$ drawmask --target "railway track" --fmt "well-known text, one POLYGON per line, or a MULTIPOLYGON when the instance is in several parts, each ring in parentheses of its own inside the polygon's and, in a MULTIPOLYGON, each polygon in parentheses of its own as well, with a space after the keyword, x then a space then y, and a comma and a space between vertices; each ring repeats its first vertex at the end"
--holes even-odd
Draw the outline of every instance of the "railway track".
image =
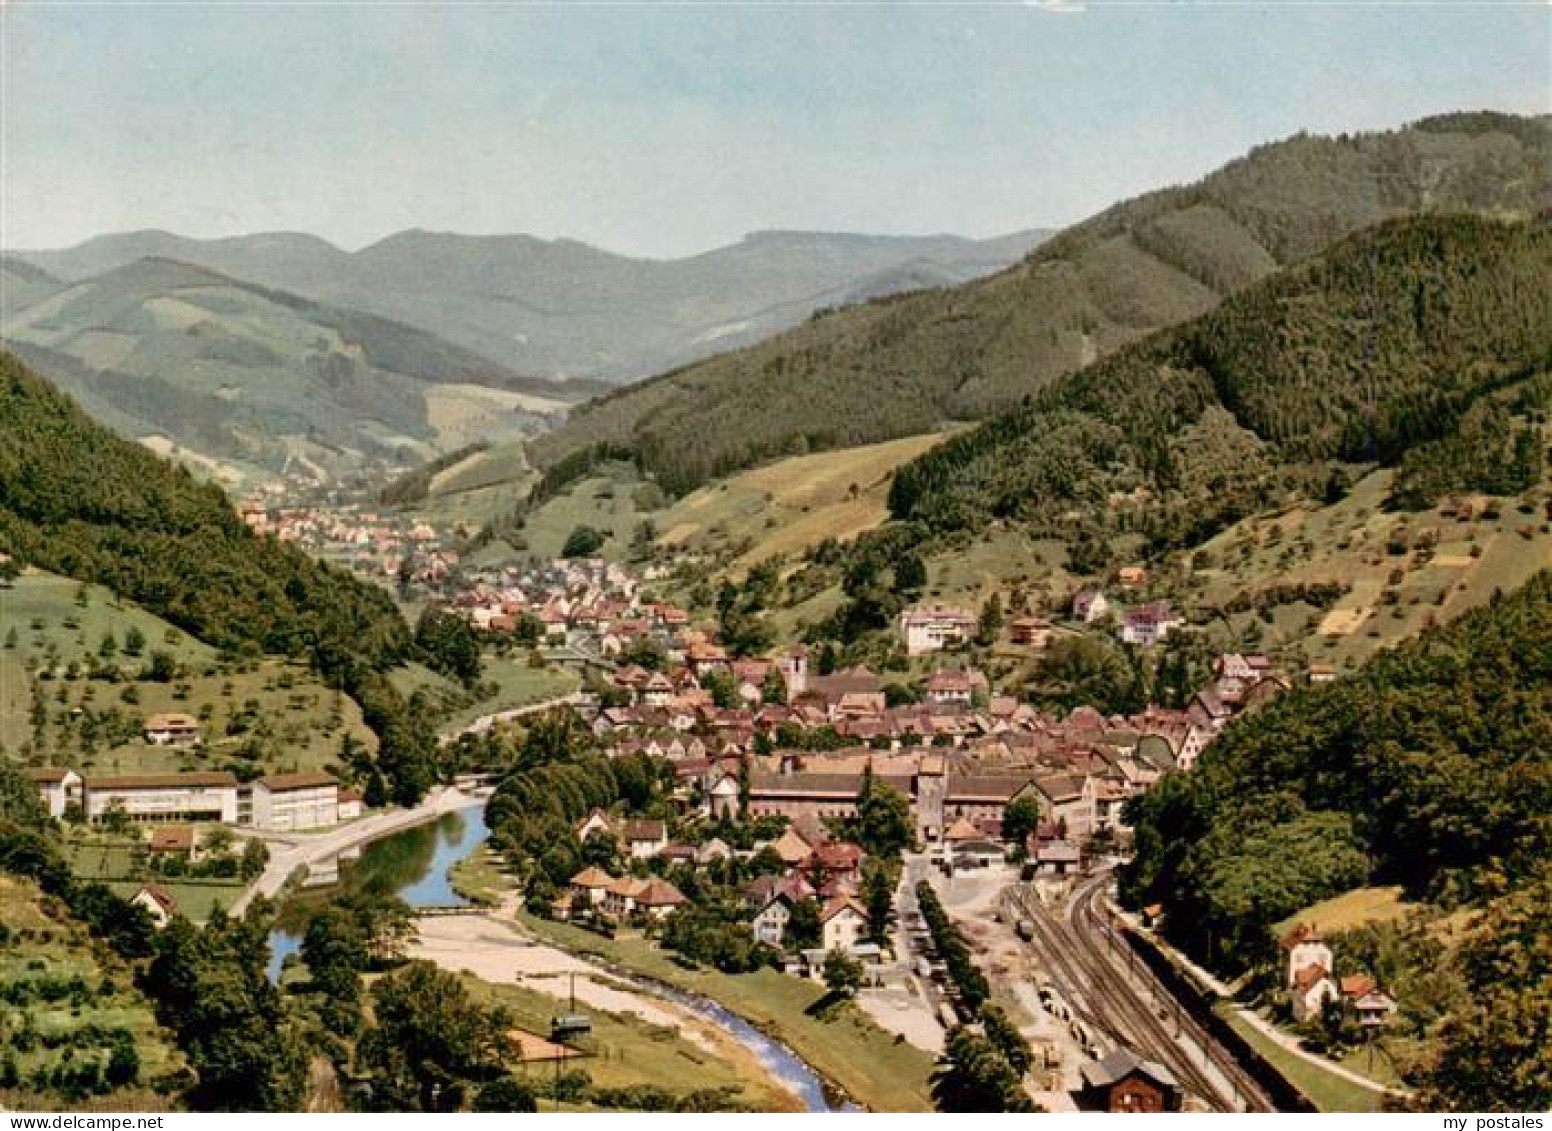
MULTIPOLYGON (((1229 1087, 1198 1063, 1126 975, 1105 952, 1109 928, 1093 903, 1104 881, 1100 878, 1079 891, 1072 903, 1070 922, 1055 917, 1026 889, 1011 889, 1009 897, 1030 926, 1054 981, 1076 1015, 1091 1031, 1118 1045, 1127 1045, 1169 1067, 1186 1088, 1220 1111, 1238 1111, 1241 1098, 1249 1111, 1275 1111, 1252 1080, 1177 1006, 1174 1022, 1200 1049, 1208 1049, 1229 1087)), ((1158 987, 1155 997, 1166 1001, 1167 995, 1158 987)))
MULTIPOLYGON (((1232 1101, 1243 1100, 1246 1111, 1275 1112, 1276 1107, 1257 1082, 1170 994, 1145 965, 1138 963, 1135 968, 1136 975, 1152 988, 1156 998, 1174 1004, 1174 1025, 1211 1058, 1220 1078, 1227 1081, 1234 1094, 1228 1098, 1232 1101)), ((1111 966, 1112 973, 1119 978, 1126 977, 1106 945, 1113 940, 1116 952, 1130 947, 1115 931, 1106 914, 1096 905, 1109 878, 1103 874, 1078 891, 1071 902, 1069 911, 1075 931, 1087 945, 1082 950, 1111 966)), ((1168 1025, 1151 1009, 1146 1014, 1154 1024, 1155 1032, 1169 1038, 1168 1025)), ((1180 1050, 1180 1055, 1189 1059, 1185 1050, 1180 1050)), ((1173 1044, 1179 1050, 1178 1039, 1173 1044)))

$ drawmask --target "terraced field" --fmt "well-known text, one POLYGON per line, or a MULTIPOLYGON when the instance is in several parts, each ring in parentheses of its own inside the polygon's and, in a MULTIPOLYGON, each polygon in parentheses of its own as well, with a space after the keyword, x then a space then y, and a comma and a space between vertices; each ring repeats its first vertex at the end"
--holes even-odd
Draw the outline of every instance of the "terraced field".
POLYGON ((15 1084, 0 1083, 0 1105, 11 1110, 61 1110, 62 1105, 74 1111, 167 1110, 167 1099, 152 1086, 157 1079, 181 1068, 181 1057, 134 985, 129 970, 101 953, 80 924, 66 917, 58 904, 44 897, 30 881, 0 874, 0 988, 0 1029, 7 1037, 0 1079, 10 1077, 9 1065, 15 1065, 15 1084), (128 1044, 133 1060, 120 1052, 116 1066, 109 1068, 116 1047, 128 1044))

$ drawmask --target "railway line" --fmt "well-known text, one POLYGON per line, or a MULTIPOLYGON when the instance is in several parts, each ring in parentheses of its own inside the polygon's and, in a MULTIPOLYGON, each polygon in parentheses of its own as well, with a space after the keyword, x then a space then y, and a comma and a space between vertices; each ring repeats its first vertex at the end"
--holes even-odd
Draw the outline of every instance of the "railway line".
MULTIPOLYGON (((1193 1044, 1211 1058, 1220 1077, 1228 1082, 1233 1092, 1232 1101, 1243 1100, 1247 1111, 1274 1112, 1277 1108, 1253 1076, 1244 1069, 1229 1051, 1223 1048, 1190 1013, 1183 1009, 1145 966, 1139 962, 1135 968, 1137 976, 1151 986, 1157 999, 1172 1001, 1177 1032, 1185 1034, 1193 1044)), ((1129 946, 1117 933, 1104 912, 1096 906, 1108 880, 1106 874, 1090 882, 1078 891, 1069 906, 1069 912, 1075 931, 1088 945, 1084 950, 1108 962, 1106 944, 1113 941, 1117 951, 1129 946)), ((1168 1035, 1167 1025, 1150 1010, 1147 1015, 1155 1022, 1156 1031, 1168 1035)), ((1118 976, 1125 976, 1115 961, 1111 966, 1118 976)))
MULTIPOLYGON (((1011 888, 1005 899, 1021 920, 1030 923, 1031 942, 1042 954, 1053 980, 1079 1021, 1093 1034, 1113 1044, 1124 1044, 1167 1066, 1188 1090, 1219 1110, 1275 1111, 1257 1084, 1177 1005, 1172 1025, 1214 1061, 1217 1076, 1207 1070, 1179 1040, 1169 1021, 1163 1020, 1106 948, 1120 943, 1094 904, 1106 878, 1102 876, 1080 888, 1070 903, 1066 920, 1054 916, 1029 889, 1011 888)), ((1155 1000, 1169 1000, 1162 987, 1155 987, 1155 1000)))

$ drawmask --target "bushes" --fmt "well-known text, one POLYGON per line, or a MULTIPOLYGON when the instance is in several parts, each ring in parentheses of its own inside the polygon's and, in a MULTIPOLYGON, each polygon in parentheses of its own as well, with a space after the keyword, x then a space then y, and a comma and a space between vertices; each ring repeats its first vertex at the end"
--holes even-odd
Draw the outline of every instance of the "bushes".
POLYGON ((665 920, 660 940, 662 945, 694 963, 709 964, 724 973, 734 974, 751 972, 765 966, 779 966, 780 952, 754 938, 751 925, 741 920, 741 909, 733 906, 707 906, 685 905, 665 920))

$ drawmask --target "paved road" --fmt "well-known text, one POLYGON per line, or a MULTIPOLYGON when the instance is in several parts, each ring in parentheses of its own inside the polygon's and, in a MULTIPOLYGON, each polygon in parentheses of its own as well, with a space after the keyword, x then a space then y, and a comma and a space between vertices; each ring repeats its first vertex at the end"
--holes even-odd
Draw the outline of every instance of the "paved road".
POLYGON ((404 829, 433 820, 447 813, 479 804, 484 797, 452 787, 439 787, 431 792, 421 804, 413 808, 386 811, 317 834, 264 834, 260 837, 270 845, 270 859, 264 871, 233 905, 232 914, 241 915, 251 900, 259 894, 272 899, 298 869, 336 856, 346 850, 404 829))
POLYGON ((532 714, 541 713, 558 707, 580 703, 583 698, 583 693, 579 691, 521 707, 497 712, 479 717, 465 727, 441 735, 439 741, 444 744, 448 743, 465 734, 480 734, 489 730, 496 724, 506 722, 532 714))
MULTIPOLYGON (((270 847, 270 860, 263 873, 234 904, 231 913, 240 915, 258 894, 272 899, 299 868, 330 859, 345 850, 434 819, 446 813, 478 804, 484 795, 449 786, 435 788, 417 807, 378 813, 318 834, 279 833, 248 828, 240 830, 244 835, 265 841, 270 847)), ((580 691, 567 695, 481 717, 460 730, 440 736, 444 743, 466 733, 482 733, 498 723, 581 701, 580 691)))

